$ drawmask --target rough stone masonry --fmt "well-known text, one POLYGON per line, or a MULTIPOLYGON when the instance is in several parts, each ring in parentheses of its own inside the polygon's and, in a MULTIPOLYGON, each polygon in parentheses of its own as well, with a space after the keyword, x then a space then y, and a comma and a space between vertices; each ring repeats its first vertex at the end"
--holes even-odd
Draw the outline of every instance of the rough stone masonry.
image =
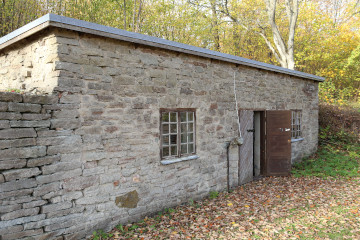
MULTIPOLYGON (((243 109, 302 109, 303 140, 292 144, 292 152, 294 160, 313 153, 317 146, 318 87, 316 82, 297 77, 187 54, 54 27, 50 27, 0 51, 0 89, 19 88, 27 94, 0 92, 0 239, 80 239, 90 235, 93 230, 100 229, 108 230, 120 222, 126 223, 162 209, 204 197, 211 191, 220 191, 226 188, 227 168, 225 143, 238 134, 233 89, 233 71, 237 72, 239 107, 243 109), (167 165, 160 164, 160 113, 159 108, 196 108, 196 152, 198 159, 167 165)), ((237 158, 230 163, 232 185, 236 186, 237 158)))

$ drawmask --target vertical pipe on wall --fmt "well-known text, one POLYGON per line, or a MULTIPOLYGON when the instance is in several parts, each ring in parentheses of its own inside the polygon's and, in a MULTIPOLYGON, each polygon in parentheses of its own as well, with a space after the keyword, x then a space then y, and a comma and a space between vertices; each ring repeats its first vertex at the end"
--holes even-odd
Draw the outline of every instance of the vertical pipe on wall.
POLYGON ((230 142, 227 142, 226 145, 226 149, 227 165, 227 192, 230 192, 230 163, 229 154, 230 142))

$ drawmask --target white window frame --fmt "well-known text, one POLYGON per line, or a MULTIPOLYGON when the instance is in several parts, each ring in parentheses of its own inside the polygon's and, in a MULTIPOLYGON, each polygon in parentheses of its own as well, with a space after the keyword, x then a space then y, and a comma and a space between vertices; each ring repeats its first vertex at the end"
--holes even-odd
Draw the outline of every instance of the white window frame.
POLYGON ((302 111, 300 110, 292 110, 291 127, 291 138, 292 140, 299 139, 303 139, 302 134, 302 111))
MULTIPOLYGON (((194 159, 196 152, 196 113, 195 109, 160 109, 160 154, 161 160, 175 159, 177 161, 189 160, 194 159), (168 120, 164 121, 162 117, 169 113, 168 120), (186 148, 186 152, 181 152, 185 146, 186 148), (184 121, 184 115, 186 119, 184 121), (182 130, 185 128, 187 130, 182 130)), ((162 162, 164 164, 168 164, 162 162)))

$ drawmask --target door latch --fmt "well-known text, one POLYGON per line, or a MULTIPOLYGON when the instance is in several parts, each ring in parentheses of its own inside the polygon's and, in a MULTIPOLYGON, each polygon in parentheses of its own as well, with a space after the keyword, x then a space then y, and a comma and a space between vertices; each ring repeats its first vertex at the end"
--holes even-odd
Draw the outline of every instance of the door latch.
POLYGON ((255 132, 255 129, 248 129, 247 132, 255 132))

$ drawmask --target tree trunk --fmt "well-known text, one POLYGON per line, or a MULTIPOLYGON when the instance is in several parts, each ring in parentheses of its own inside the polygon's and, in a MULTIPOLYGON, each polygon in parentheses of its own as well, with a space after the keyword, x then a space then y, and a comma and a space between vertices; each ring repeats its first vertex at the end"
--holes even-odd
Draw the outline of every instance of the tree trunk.
POLYGON ((282 67, 291 69, 295 69, 294 54, 294 39, 298 15, 299 5, 299 0, 285 0, 286 11, 289 23, 289 35, 286 43, 283 38, 276 23, 275 19, 277 0, 265 0, 266 8, 268 16, 268 22, 271 27, 273 37, 273 41, 276 48, 276 51, 272 44, 266 37, 264 33, 261 35, 265 40, 268 46, 274 54, 277 59, 280 63, 282 67))
POLYGON ((212 34, 214 39, 214 43, 215 45, 214 50, 219 51, 220 51, 220 43, 219 28, 217 12, 216 7, 216 0, 210 0, 211 7, 212 13, 212 18, 211 22, 212 28, 212 34))
POLYGON ((123 0, 123 7, 124 21, 124 30, 127 30, 126 15, 126 0, 123 0))

